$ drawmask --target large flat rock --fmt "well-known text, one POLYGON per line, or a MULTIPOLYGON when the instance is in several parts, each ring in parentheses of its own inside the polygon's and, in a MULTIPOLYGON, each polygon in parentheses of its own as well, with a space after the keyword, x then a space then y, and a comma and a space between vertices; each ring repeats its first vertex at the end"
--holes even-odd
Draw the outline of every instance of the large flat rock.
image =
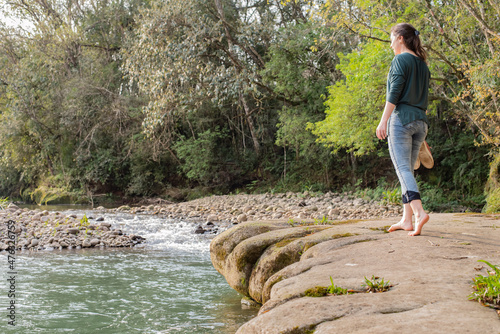
MULTIPOLYGON (((313 234, 297 238, 301 233, 296 234, 292 244, 303 238, 324 235, 298 257, 296 262, 283 266, 276 264, 274 273, 267 265, 265 277, 260 276, 252 290, 262 290, 260 294, 253 292, 253 296, 261 296, 264 303, 257 317, 242 326, 237 333, 317 333, 500 333, 500 318, 496 311, 469 300, 472 278, 479 274, 486 275, 488 267, 477 260, 485 260, 491 263, 500 264, 500 216, 476 214, 432 214, 421 236, 411 237, 404 231, 383 234, 384 226, 396 223, 397 219, 354 221, 349 224, 328 226, 317 231, 313 234), (335 285, 348 289, 361 290, 365 277, 370 278, 374 275, 388 280, 394 285, 389 291, 382 293, 358 293, 350 295, 317 297, 305 297, 305 291, 316 286, 329 286, 331 276, 335 285)), ((279 259, 274 253, 272 245, 265 249, 260 249, 261 258, 255 259, 254 268, 259 268, 259 263, 279 259)), ((272 231, 274 239, 281 232, 291 235, 290 228, 272 231)), ((245 247, 249 249, 248 238, 245 247)))

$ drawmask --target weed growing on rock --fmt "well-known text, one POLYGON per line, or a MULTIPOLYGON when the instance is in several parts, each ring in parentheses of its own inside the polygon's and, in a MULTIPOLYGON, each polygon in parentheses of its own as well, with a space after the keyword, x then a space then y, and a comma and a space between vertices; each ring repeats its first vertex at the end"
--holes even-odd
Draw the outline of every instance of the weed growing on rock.
POLYGON ((392 286, 389 281, 385 282, 383 278, 381 280, 380 278, 373 275, 372 276, 371 280, 365 277, 365 282, 362 286, 366 288, 367 292, 383 292, 389 290, 390 286, 391 288, 392 286))
POLYGON ((80 226, 85 227, 89 226, 90 224, 86 215, 85 213, 84 215, 81 219, 80 222, 80 226))
POLYGON ((388 280, 386 283, 382 277, 381 281, 379 277, 372 276, 371 280, 365 277, 365 284, 361 284, 366 290, 360 290, 346 289, 336 286, 335 285, 331 276, 330 277, 331 284, 329 287, 317 286, 313 288, 308 289, 304 292, 305 296, 312 297, 322 297, 328 295, 342 295, 358 293, 384 292, 389 290, 392 285, 388 280))
POLYGON ((347 289, 342 288, 334 285, 334 283, 332 278, 330 275, 331 284, 328 288, 328 290, 327 290, 329 294, 338 295, 343 295, 348 293, 347 289))
POLYGON ((479 262, 483 262, 495 271, 486 276, 480 275, 473 279, 473 289, 475 290, 469 297, 470 300, 476 300, 482 304, 496 309, 500 310, 500 270, 499 266, 490 263, 484 260, 479 260, 479 262))
POLYGON ((317 225, 327 225, 332 223, 332 221, 329 221, 327 217, 328 216, 323 216, 321 220, 317 219, 314 219, 314 224, 317 225))

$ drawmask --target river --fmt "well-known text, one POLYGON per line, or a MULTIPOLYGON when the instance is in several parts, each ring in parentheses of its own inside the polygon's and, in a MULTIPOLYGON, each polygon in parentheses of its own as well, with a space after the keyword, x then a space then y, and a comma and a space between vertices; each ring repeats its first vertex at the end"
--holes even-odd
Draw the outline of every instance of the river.
MULTIPOLYGON (((7 274, 8 266, 6 252, 0 252, 0 266, 4 283, 0 284, 0 303, 2 311, 0 333, 121 333, 204 333, 234 333, 238 327, 256 315, 257 309, 245 309, 240 305, 241 296, 229 287, 224 278, 212 267, 209 251, 210 236, 193 234, 197 224, 175 220, 168 220, 153 216, 122 214, 104 214, 105 221, 121 229, 124 233, 141 235, 147 239, 146 243, 136 248, 63 250, 41 251, 35 252, 19 251, 15 254, 17 275, 16 286, 16 326, 8 325, 6 308, 12 298, 8 298, 7 274)), ((93 211, 86 211, 87 216, 98 216, 93 211)), ((72 213, 83 214, 84 211, 67 211, 72 213)))

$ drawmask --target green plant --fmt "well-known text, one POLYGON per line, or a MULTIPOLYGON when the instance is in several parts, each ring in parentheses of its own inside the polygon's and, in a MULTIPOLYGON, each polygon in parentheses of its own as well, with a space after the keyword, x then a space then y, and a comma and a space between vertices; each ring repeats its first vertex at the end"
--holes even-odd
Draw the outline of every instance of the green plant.
POLYGON ((252 192, 256 189, 259 182, 259 180, 254 180, 250 182, 250 183, 246 185, 246 189, 251 192, 252 192))
POLYGON ((337 295, 343 295, 348 293, 347 289, 342 288, 334 285, 332 277, 330 276, 331 285, 327 288, 328 293, 330 294, 337 295))
POLYGON ((383 292, 389 290, 390 286, 391 288, 392 286, 389 281, 385 282, 383 278, 381 280, 380 278, 373 275, 372 276, 371 280, 365 277, 365 282, 362 286, 366 288, 367 292, 383 292))
POLYGON ((80 222, 80 226, 85 227, 89 226, 90 224, 88 219, 85 213, 84 215, 81 219, 80 222))
POLYGON ((9 202, 8 197, 4 197, 6 198, 0 198, 0 209, 5 210, 8 205, 9 202))
POLYGON ((485 213, 493 213, 500 212, 500 188, 497 188, 497 189, 490 191, 486 199, 486 205, 484 209, 485 213))
POLYGON ((329 224, 330 222, 327 217, 328 216, 323 216, 321 220, 315 219, 314 220, 314 224, 317 225, 322 225, 329 224))
POLYGON ((400 188, 395 188, 392 190, 386 190, 383 194, 383 203, 386 204, 400 204, 401 200, 400 188))
POLYGON ((478 262, 482 262, 486 264, 494 271, 487 276, 480 275, 473 279, 473 289, 475 290, 469 297, 470 300, 476 300, 482 304, 496 309, 500 309, 500 270, 499 266, 490 263, 484 260, 478 260, 478 262))

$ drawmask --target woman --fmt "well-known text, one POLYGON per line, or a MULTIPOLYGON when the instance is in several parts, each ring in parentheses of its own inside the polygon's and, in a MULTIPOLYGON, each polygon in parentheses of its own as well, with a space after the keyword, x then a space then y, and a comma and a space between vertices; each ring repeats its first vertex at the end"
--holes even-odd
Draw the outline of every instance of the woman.
POLYGON ((426 54, 419 37, 419 32, 411 25, 407 23, 399 23, 391 29, 391 47, 395 54, 388 76, 386 103, 382 117, 375 133, 380 140, 388 137, 389 152, 401 185, 404 210, 403 217, 400 222, 391 226, 389 232, 401 229, 409 231, 409 236, 415 236, 420 234, 424 225, 428 222, 429 217, 422 207, 421 198, 413 172, 413 167, 417 160, 420 147, 426 137, 428 128, 426 113, 428 102, 428 94, 430 73, 426 63, 426 54), (415 229, 413 228, 412 219, 413 213, 415 217, 415 229))

